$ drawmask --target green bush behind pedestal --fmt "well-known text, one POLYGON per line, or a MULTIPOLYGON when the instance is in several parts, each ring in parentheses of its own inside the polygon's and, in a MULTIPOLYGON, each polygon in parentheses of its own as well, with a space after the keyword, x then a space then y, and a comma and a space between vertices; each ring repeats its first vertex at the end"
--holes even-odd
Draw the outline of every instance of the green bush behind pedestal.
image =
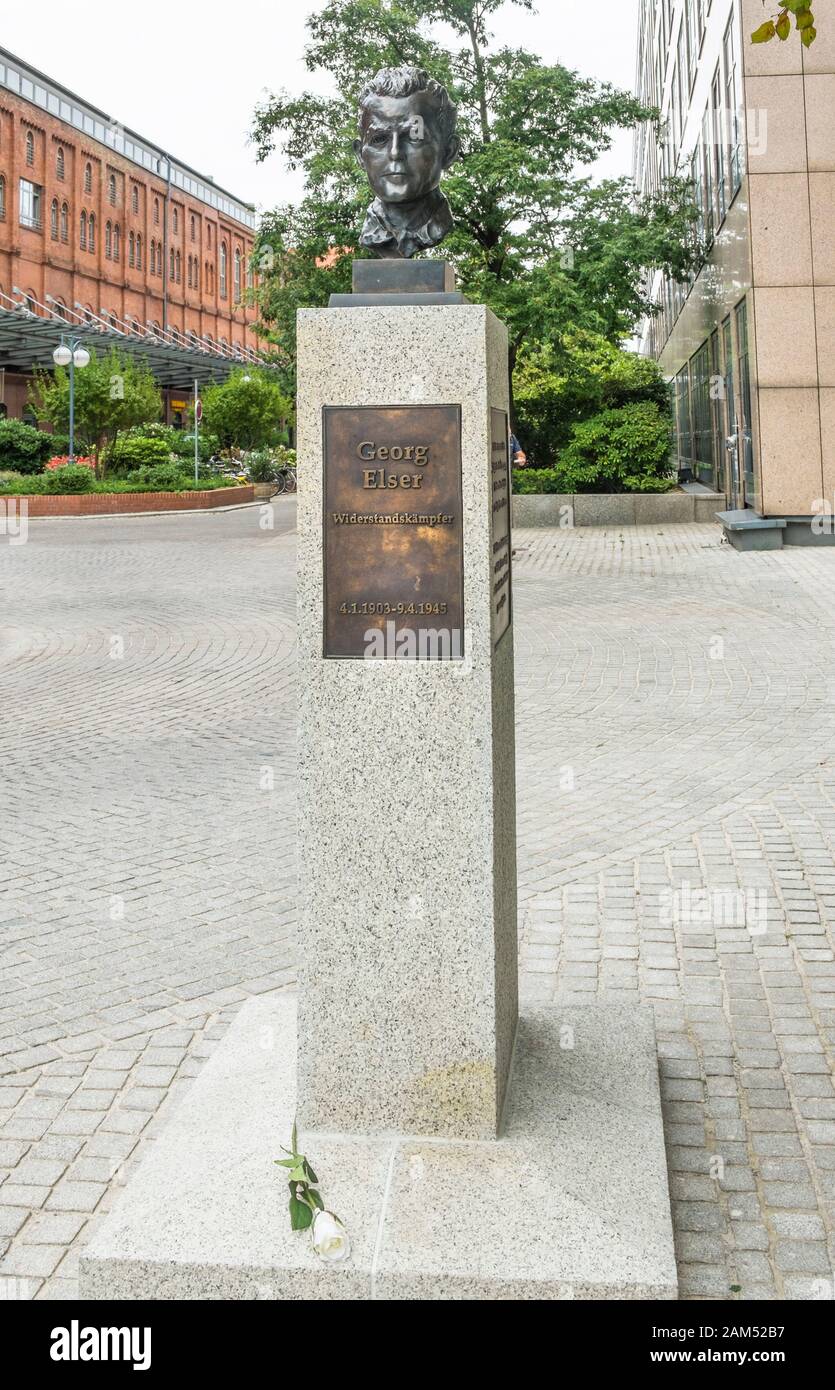
POLYGON ((536 343, 522 353, 513 377, 518 434, 530 466, 514 472, 514 490, 521 493, 665 492, 675 485, 669 462, 672 419, 668 387, 656 362, 619 348, 597 334, 578 330, 567 334, 557 343, 536 343))

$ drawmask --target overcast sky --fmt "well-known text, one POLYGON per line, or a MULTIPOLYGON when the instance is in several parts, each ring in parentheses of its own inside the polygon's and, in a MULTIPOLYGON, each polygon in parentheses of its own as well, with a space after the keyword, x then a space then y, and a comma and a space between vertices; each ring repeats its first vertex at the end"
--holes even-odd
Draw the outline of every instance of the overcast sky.
MULTIPOLYGON (((187 0, 141 0, 141 4, 114 4, 112 0, 39 0, 29 5, 4 4, 0 40, 6 48, 106 112, 112 118, 156 142, 239 197, 265 208, 299 195, 300 179, 284 168, 279 154, 258 166, 246 138, 254 105, 265 90, 325 87, 304 69, 305 16, 321 6, 321 0, 239 0, 229 8, 187 0)), ((529 48, 549 62, 560 61, 584 74, 633 88, 638 0, 541 0, 539 14, 531 17, 508 3, 494 20, 496 42, 529 48)), ((631 172, 631 137, 623 133, 599 170, 605 176, 631 172)))

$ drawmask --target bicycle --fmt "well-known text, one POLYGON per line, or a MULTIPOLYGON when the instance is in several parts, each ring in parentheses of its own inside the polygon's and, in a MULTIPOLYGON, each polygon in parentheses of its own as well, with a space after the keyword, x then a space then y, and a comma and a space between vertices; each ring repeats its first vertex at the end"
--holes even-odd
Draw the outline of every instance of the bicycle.
POLYGON ((274 478, 277 493, 294 493, 297 489, 297 482, 295 469, 289 468, 284 468, 276 471, 274 478))

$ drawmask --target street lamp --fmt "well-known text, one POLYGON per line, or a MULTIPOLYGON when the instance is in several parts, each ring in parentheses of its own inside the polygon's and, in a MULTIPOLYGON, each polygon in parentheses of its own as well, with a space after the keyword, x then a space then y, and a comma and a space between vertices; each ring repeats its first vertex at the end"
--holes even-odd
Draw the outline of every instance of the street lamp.
POLYGON ((71 466, 74 461, 74 376, 76 368, 82 369, 90 363, 90 356, 81 339, 62 334, 59 345, 53 350, 53 360, 58 367, 69 367, 70 379, 69 420, 69 449, 68 462, 71 466))

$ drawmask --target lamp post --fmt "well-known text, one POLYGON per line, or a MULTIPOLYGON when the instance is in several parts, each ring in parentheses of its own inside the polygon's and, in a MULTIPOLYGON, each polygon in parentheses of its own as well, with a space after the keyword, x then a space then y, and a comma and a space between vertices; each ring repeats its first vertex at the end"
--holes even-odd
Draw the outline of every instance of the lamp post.
POLYGON ((69 451, 68 462, 71 466, 74 461, 74 375, 76 367, 82 369, 90 363, 90 354, 83 345, 82 340, 68 335, 62 335, 59 344, 52 353, 56 366, 69 367, 69 451))

